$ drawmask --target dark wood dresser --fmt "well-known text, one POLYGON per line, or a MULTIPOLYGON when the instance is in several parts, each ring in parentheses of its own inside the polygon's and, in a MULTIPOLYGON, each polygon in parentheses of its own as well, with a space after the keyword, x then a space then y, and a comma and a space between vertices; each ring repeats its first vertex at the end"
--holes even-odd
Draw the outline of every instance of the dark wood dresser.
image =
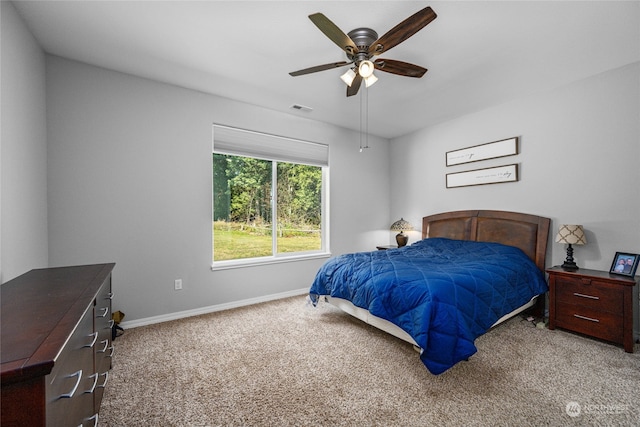
POLYGON ((0 423, 3 427, 16 426, 95 426, 98 422, 98 411, 107 382, 113 353, 111 334, 113 322, 111 318, 111 274, 115 263, 42 269, 33 270, 0 286, 1 310, 0 314, 1 340, 0 345, 1 367, 1 416, 0 423))
POLYGON ((634 347, 633 338, 633 290, 638 281, 638 277, 629 277, 611 274, 603 271, 584 269, 573 271, 566 271, 559 267, 554 267, 546 271, 549 275, 549 329, 562 328, 612 342, 623 345, 626 352, 633 352, 634 347))

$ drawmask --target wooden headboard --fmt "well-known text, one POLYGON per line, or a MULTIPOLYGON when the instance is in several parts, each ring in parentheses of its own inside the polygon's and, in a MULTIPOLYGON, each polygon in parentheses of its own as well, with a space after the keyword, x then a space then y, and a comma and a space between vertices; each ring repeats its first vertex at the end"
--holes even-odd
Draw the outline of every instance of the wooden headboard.
POLYGON ((544 272, 545 266, 546 250, 551 219, 534 215, 513 212, 486 210, 468 210, 442 213, 423 217, 422 238, 440 237, 453 239, 500 243, 520 248, 533 260, 540 270, 544 272))

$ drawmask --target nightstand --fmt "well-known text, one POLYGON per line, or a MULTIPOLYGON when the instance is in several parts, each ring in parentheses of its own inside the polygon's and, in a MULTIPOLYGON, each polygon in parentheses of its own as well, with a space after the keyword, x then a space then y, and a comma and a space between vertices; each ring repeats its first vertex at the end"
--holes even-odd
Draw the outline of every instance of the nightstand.
POLYGON ((377 246, 375 247, 379 250, 381 250, 394 249, 399 247, 395 245, 383 245, 381 246, 377 246))
POLYGON ((552 330, 558 327, 623 345, 626 352, 632 353, 634 348, 633 337, 633 289, 640 278, 614 275, 607 272, 585 269, 581 269, 574 271, 566 271, 557 266, 546 270, 549 275, 549 329, 552 330))

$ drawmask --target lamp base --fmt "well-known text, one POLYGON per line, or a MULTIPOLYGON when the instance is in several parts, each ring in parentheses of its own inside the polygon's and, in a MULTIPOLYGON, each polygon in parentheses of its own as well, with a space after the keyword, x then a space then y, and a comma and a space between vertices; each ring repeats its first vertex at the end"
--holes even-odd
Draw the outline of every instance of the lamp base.
POLYGON ((396 235, 396 240, 398 247, 402 247, 406 245, 408 242, 408 236, 404 234, 401 232, 396 235))
POLYGON ((575 262, 574 263, 573 253, 573 249, 571 244, 568 244, 567 251, 567 256, 565 262, 562 264, 561 268, 565 270, 572 271, 578 270, 579 268, 575 262))
POLYGON ((571 262, 565 261, 561 266, 561 267, 563 270, 572 271, 578 270, 580 268, 574 263, 576 262, 571 262))

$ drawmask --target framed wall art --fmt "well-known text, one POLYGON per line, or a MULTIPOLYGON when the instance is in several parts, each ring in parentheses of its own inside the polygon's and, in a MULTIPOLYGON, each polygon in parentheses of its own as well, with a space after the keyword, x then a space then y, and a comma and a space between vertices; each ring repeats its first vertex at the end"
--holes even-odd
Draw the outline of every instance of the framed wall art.
POLYGON ((518 154, 519 137, 515 137, 507 139, 483 144, 462 149, 450 151, 446 153, 446 166, 450 166, 484 160, 501 157, 509 156, 518 154))
POLYGON ((472 170, 454 173, 450 173, 446 175, 446 188, 454 188, 459 187, 479 185, 518 181, 518 164, 513 164, 509 165, 472 170))

